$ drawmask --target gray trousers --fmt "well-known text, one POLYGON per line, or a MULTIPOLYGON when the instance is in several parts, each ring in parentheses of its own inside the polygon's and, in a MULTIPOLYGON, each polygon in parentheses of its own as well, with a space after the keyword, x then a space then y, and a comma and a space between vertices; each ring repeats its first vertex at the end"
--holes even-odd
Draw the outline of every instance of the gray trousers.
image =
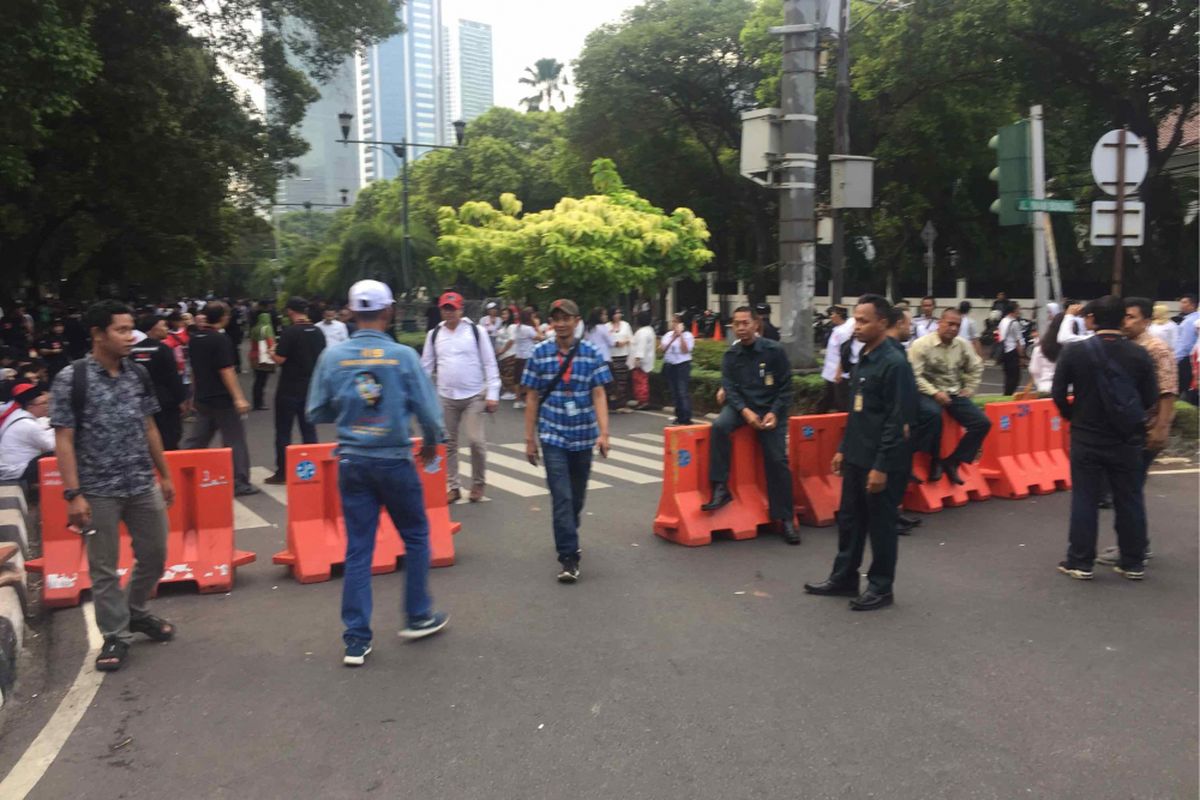
POLYGON ((183 445, 183 449, 203 449, 207 448, 216 432, 220 431, 223 445, 232 449, 233 468, 236 486, 241 487, 249 484, 250 460, 244 424, 240 414, 233 408, 225 409, 212 408, 197 401, 195 405, 196 418, 190 433, 183 445))
POLYGON ((97 625, 104 639, 115 638, 128 642, 133 638, 128 626, 131 619, 147 615, 146 605, 164 571, 168 525, 166 507, 159 487, 155 486, 151 491, 132 497, 85 496, 91 506, 94 534, 85 538, 97 625), (127 596, 121 586, 118 571, 119 545, 119 524, 122 520, 130 532, 135 562, 127 596))
POLYGON ((471 450, 472 482, 473 487, 483 487, 486 482, 486 436, 484 421, 486 393, 460 400, 440 397, 446 430, 447 442, 447 475, 449 491, 462 490, 459 473, 458 448, 464 437, 471 450))

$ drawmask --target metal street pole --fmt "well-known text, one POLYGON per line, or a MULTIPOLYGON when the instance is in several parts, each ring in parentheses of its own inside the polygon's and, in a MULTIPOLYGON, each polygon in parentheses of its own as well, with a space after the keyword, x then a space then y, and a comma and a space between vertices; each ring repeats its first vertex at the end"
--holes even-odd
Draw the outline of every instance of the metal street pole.
POLYGON ((410 269, 411 265, 409 219, 409 193, 407 140, 402 138, 399 153, 401 164, 402 192, 402 227, 403 231, 402 254, 402 273, 404 285, 404 292, 408 292, 410 288, 410 269))
MULTIPOLYGON (((1034 259, 1034 321, 1040 331, 1045 331, 1048 323, 1047 308, 1049 301, 1049 282, 1045 230, 1042 217, 1046 212, 1034 212, 1033 237, 1034 259)), ((1045 171, 1043 125, 1043 110, 1041 105, 1035 105, 1030 107, 1030 117, 1031 189, 1034 200, 1041 200, 1045 198, 1045 171)))
POLYGON ((1121 297, 1123 292, 1123 254, 1124 228, 1123 218, 1125 210, 1125 197, 1126 193, 1125 178, 1125 170, 1127 134, 1127 129, 1123 127, 1119 131, 1117 167, 1117 185, 1115 218, 1116 232, 1112 273, 1111 294, 1117 297, 1121 297))
MULTIPOLYGON (((850 151, 849 116, 850 74, 849 63, 848 28, 849 0, 840 0, 835 107, 834 112, 834 153, 847 155, 850 151)), ((832 232, 830 303, 836 305, 841 304, 844 289, 845 227, 841 209, 831 208, 832 232)))
POLYGON ((815 278, 815 239, 816 108, 817 51, 819 36, 818 0, 784 0, 784 26, 771 30, 783 36, 780 133, 781 155, 778 162, 780 198, 780 267, 782 318, 781 341, 794 367, 813 365, 812 306, 815 278))

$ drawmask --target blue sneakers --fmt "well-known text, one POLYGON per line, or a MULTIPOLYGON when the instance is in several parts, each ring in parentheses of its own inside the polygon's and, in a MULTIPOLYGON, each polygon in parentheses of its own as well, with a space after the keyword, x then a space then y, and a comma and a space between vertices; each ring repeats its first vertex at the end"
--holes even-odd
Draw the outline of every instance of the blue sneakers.
POLYGON ((343 660, 343 664, 347 666, 360 666, 364 664, 367 656, 372 650, 370 642, 356 640, 346 645, 343 660))
POLYGON ((441 612, 435 612, 427 617, 418 619, 409 619, 407 626, 397 634, 403 639, 414 640, 426 637, 437 633, 447 626, 449 618, 448 614, 441 612))

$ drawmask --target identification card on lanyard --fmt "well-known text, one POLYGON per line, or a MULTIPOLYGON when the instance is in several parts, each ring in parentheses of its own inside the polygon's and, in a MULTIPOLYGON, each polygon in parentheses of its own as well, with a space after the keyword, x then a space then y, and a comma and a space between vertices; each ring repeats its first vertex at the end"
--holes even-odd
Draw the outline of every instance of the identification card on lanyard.
MULTIPOLYGON (((560 382, 560 386, 567 395, 564 406, 565 413, 569 416, 574 416, 580 413, 578 408, 573 398, 573 393, 570 387, 571 376, 574 365, 574 360, 567 367, 563 374, 560 382)), ((561 368, 564 357, 560 352, 558 359, 560 368, 561 368)))

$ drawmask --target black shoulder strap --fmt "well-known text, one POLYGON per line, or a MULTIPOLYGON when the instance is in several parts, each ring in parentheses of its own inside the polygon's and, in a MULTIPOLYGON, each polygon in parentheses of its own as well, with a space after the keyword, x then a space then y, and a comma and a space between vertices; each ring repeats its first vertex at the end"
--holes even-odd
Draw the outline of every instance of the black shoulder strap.
POLYGON ((72 376, 70 400, 75 424, 74 429, 77 436, 83 425, 83 414, 86 400, 87 390, 86 358, 80 358, 72 363, 72 376))
MULTIPOLYGON (((433 360, 432 380, 436 386, 438 363, 436 348, 436 341, 442 325, 440 324, 433 328, 430 343, 433 360)), ((481 344, 478 329, 474 321, 467 324, 469 324, 475 339, 479 361, 483 372, 485 387, 487 382, 486 366, 484 365, 481 344)))
POLYGON ((557 373, 550 383, 539 395, 539 405, 544 404, 546 400, 558 387, 562 379, 566 372, 570 367, 582 342, 582 339, 577 339, 572 347, 563 363, 561 364, 557 373))

